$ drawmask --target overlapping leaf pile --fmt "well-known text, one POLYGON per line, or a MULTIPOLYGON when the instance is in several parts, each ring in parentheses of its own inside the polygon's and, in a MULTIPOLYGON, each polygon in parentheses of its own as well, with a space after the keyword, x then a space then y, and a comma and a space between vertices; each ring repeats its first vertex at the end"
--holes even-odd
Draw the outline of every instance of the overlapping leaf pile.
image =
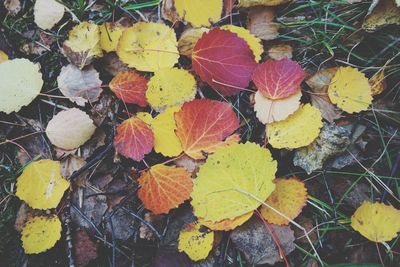
MULTIPOLYGON (((187 253, 192 260, 197 261, 207 257, 214 241, 214 231, 232 230, 249 220, 258 207, 263 218, 271 224, 286 225, 299 215, 307 200, 307 189, 300 179, 293 177, 288 179, 276 177, 278 163, 265 145, 243 140, 242 114, 230 101, 231 97, 254 90, 254 113, 265 128, 267 143, 274 149, 295 149, 310 145, 319 135, 325 119, 332 123, 335 118, 327 117, 319 102, 306 103, 302 98, 302 84, 306 75, 299 62, 286 58, 261 60, 264 52, 261 40, 245 28, 229 25, 219 27, 211 26, 221 18, 223 0, 195 1, 175 0, 175 17, 193 26, 183 33, 179 41, 173 28, 164 23, 139 22, 129 26, 108 22, 99 26, 92 22, 82 22, 73 28, 63 45, 64 53, 71 64, 63 68, 58 79, 59 90, 78 106, 95 103, 103 92, 98 72, 89 64, 106 53, 115 52, 129 70, 121 69, 108 84, 110 90, 126 107, 116 128, 113 147, 122 156, 136 162, 145 161, 147 156, 158 154, 159 162, 140 172, 138 196, 146 209, 156 214, 166 214, 189 199, 197 221, 183 229, 179 238, 179 250, 187 253), (193 176, 187 169, 164 162, 164 158, 184 157, 206 161, 193 176), (192 68, 183 69, 178 62, 182 55, 192 59, 192 68), (218 95, 213 99, 206 98, 211 88, 218 95)), ((16 195, 34 209, 55 209, 69 184, 60 175, 59 162, 43 160, 31 163, 18 179, 16 195), (28 186, 34 180, 35 188, 28 186)), ((367 110, 372 102, 372 88, 364 74, 352 67, 338 67, 325 84, 319 87, 326 100, 349 114, 367 110)), ((27 105, 39 94, 42 83, 38 66, 24 59, 14 59, 0 64, 0 73, 8 74, 0 85, 0 90, 7 99, 0 104, 0 110, 7 113, 19 110, 23 105, 27 105), (25 71, 16 76, 14 71, 22 67, 25 71)), ((47 124, 46 133, 53 146, 65 150, 75 150, 90 139, 96 128, 91 118, 82 109, 72 108, 56 114, 47 124)), ((392 227, 384 230, 379 220, 399 221, 398 211, 391 207, 365 203, 352 217, 352 227, 372 241, 381 242, 394 238, 400 229, 392 227), (384 213, 385 217, 365 223, 374 210, 384 213)), ((53 246, 59 237, 61 226, 57 215, 30 218, 21 234, 26 253, 39 253, 53 246)), ((240 1, 243 7, 269 3, 275 5, 287 1, 240 1)), ((53 26, 52 22, 36 19, 39 26, 45 29, 53 26)), ((43 12, 42 1, 38 1, 36 14, 43 12)))

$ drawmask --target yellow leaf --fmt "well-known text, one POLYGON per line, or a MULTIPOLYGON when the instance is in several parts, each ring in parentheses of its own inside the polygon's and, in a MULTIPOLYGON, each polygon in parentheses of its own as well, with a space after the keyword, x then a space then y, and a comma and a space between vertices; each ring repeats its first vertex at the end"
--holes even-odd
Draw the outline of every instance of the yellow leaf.
POLYGON ((40 72, 40 64, 35 64, 26 59, 15 59, 13 60, 8 60, 0 64, 0 78, 1 76, 0 91, 1 98, 0 105, 0 112, 4 112, 8 114, 14 111, 17 112, 24 106, 30 104, 33 99, 39 94, 43 84, 42 76, 40 72))
POLYGON ((223 4, 223 0, 204 0, 200 1, 186 0, 174 0, 176 10, 180 17, 189 22, 195 27, 206 26, 211 26, 210 21, 214 23, 219 21, 222 13, 223 4))
POLYGON ((89 116, 84 112, 76 108, 72 108, 60 112, 51 119, 48 124, 46 128, 46 134, 53 145, 68 150, 74 149, 82 145, 87 141, 88 141, 93 134, 96 128, 93 123, 89 116))
POLYGON ((109 52, 116 51, 118 43, 123 31, 122 27, 114 23, 109 22, 105 22, 99 27, 100 31, 100 45, 103 50, 107 52, 109 52))
POLYGON ((207 32, 210 30, 207 28, 202 27, 200 28, 190 28, 184 31, 181 36, 178 42, 178 49, 180 54, 189 57, 191 57, 193 49, 196 43, 203 33, 207 32))
POLYGON ((146 97, 150 105, 157 111, 161 111, 168 107, 179 105, 194 99, 196 92, 196 83, 195 79, 192 74, 187 71, 183 69, 173 68, 163 68, 156 72, 154 76, 150 80, 148 83, 148 88, 146 92, 146 97))
POLYGON ((4 51, 0 50, 0 63, 7 61, 9 58, 8 56, 4 51))
POLYGON ((194 182, 194 186, 192 194, 192 205, 196 216, 202 218, 207 221, 218 222, 227 219, 231 219, 245 214, 254 210, 261 205, 260 201, 264 201, 271 193, 275 187, 273 181, 277 167, 277 163, 272 158, 271 154, 268 149, 262 148, 256 144, 252 143, 235 144, 217 149, 215 153, 208 157, 206 163, 201 166, 194 182))
POLYGON ((198 218, 199 223, 207 227, 212 230, 217 231, 227 231, 232 230, 241 225, 247 221, 252 217, 253 213, 254 212, 250 212, 243 215, 236 217, 232 219, 226 219, 218 222, 214 222, 203 220, 202 218, 198 218))
POLYGON ((250 33, 250 31, 242 27, 240 27, 233 25, 225 25, 219 28, 230 31, 231 32, 236 33, 238 36, 246 41, 253 53, 257 62, 261 59, 261 56, 264 51, 263 47, 261 43, 261 39, 257 38, 257 37, 250 33))
MULTIPOLYGON (((275 189, 265 202, 270 206, 274 208, 285 215, 291 219, 296 218, 300 213, 302 209, 306 204, 307 200, 307 190, 303 182, 302 182, 296 178, 290 178, 288 179, 275 179, 275 183, 276 187, 275 189)), ((285 225, 289 224, 289 221, 271 209, 263 205, 260 211, 264 219, 266 219, 269 223, 274 224, 281 225, 285 225)))
POLYGON ((396 209, 390 205, 386 205, 382 203, 373 203, 365 201, 355 212, 351 218, 351 226, 362 235, 368 239, 374 242, 384 242, 389 241, 396 237, 398 232, 400 231, 400 210, 396 209))
POLYGON ((48 217, 42 216, 38 216, 30 218, 26 223, 23 228, 21 234, 22 245, 26 254, 37 254, 45 251, 53 247, 56 243, 61 237, 61 232, 62 228, 61 223, 59 219, 56 215, 52 215, 48 217))
POLYGON ((301 89, 299 89, 298 92, 286 98, 273 100, 268 98, 264 97, 260 91, 255 92, 255 101, 254 108, 256 115, 260 122, 266 124, 271 123, 275 121, 281 121, 285 119, 290 115, 294 113, 300 106, 300 101, 302 94, 301 89))
POLYGON ((206 258, 211 250, 213 245, 214 237, 214 232, 206 229, 201 229, 201 225, 197 223, 194 223, 189 225, 181 231, 179 235, 178 248, 179 252, 184 252, 194 261, 198 261, 206 258))
POLYGON ((370 78, 369 80, 370 86, 371 84, 372 94, 373 96, 377 95, 383 92, 386 88, 385 73, 384 69, 381 69, 370 78))
POLYGON ((35 209, 47 209, 56 208, 60 201, 64 193, 69 187, 69 182, 61 177, 60 162, 49 160, 38 160, 40 161, 33 162, 29 164, 18 178, 16 194, 19 198, 27 203, 31 207, 35 209))
POLYGON ((275 148, 281 149, 282 148, 292 149, 306 146, 313 142, 318 136, 321 128, 323 124, 321 114, 319 110, 309 104, 307 104, 300 107, 295 113, 291 115, 285 120, 271 123, 267 125, 267 135, 269 143, 275 148))
POLYGON ((154 72, 162 68, 172 67, 178 62, 179 54, 177 48, 177 40, 174 30, 164 24, 149 22, 139 22, 128 28, 124 31, 119 41, 117 49, 117 54, 123 62, 136 69, 142 71, 154 72))
POLYGON ((239 6, 242 7, 262 6, 275 6, 287 3, 293 0, 239 0, 239 6))
POLYGON ((367 109, 372 102, 372 90, 368 80, 363 73, 359 72, 357 69, 350 67, 340 67, 335 74, 332 79, 328 89, 328 94, 331 102, 335 104, 344 111, 350 113, 356 113, 367 109))
POLYGON ((103 55, 102 50, 100 44, 100 31, 99 27, 95 24, 90 22, 84 21, 74 27, 69 33, 69 39, 63 43, 73 51, 73 52, 85 54, 85 58, 89 58, 93 56, 97 57, 101 57, 103 55))
POLYGON ((181 107, 172 107, 167 109, 154 118, 152 118, 150 114, 142 112, 137 114, 137 117, 141 119, 145 122, 152 128, 154 136, 154 149, 156 152, 168 157, 174 157, 180 155, 183 151, 181 144, 178 138, 175 133, 176 125, 174 117, 174 113, 179 111, 181 107))
POLYGON ((34 19, 36 24, 42 29, 46 30, 50 29, 61 20, 64 14, 65 9, 63 5, 54 0, 36 0, 34 7, 34 19))

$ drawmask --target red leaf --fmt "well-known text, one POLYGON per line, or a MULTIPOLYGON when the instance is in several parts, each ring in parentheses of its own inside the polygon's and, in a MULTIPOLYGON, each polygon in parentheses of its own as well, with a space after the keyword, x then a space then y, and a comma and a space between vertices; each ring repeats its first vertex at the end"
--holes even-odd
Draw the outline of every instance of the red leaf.
POLYGON ((214 89, 223 95, 227 96, 236 94, 240 92, 242 88, 246 88, 249 84, 253 72, 256 66, 254 55, 245 40, 239 37, 234 33, 216 28, 203 34, 194 47, 192 57, 194 70, 199 75, 201 79, 208 83, 214 89))
POLYGON ((109 85, 110 89, 114 92, 117 97, 126 103, 131 103, 136 104, 143 107, 147 106, 147 100, 145 96, 148 80, 140 75, 134 71, 129 71, 125 72, 121 72, 116 75, 112 80, 109 85))
POLYGON ((186 169, 173 166, 169 166, 158 164, 149 169, 148 171, 142 173, 138 181, 141 187, 138 192, 138 196, 144 204, 144 206, 155 214, 168 213, 173 208, 177 207, 186 200, 190 198, 190 194, 192 191, 193 184, 191 179, 191 175, 186 169))
POLYGON ((213 100, 203 99, 197 99, 190 102, 185 103, 179 112, 175 113, 175 119, 177 127, 176 133, 182 145, 183 151, 189 156, 194 159, 200 159, 204 158, 203 152, 213 152, 216 148, 219 145, 239 127, 239 121, 230 104, 228 103, 213 100))
POLYGON ((133 117, 122 122, 122 124, 117 127, 117 133, 114 139, 114 146, 117 152, 123 155, 136 161, 140 161, 143 160, 144 156, 152 151, 154 140, 153 133, 150 127, 144 122, 140 118, 133 117))
POLYGON ((297 62, 285 58, 277 61, 275 60, 268 60, 257 67, 254 72, 252 77, 255 84, 258 90, 266 97, 270 99, 280 99, 285 98, 293 94, 298 91, 301 83, 305 77, 305 73, 302 69, 297 62))

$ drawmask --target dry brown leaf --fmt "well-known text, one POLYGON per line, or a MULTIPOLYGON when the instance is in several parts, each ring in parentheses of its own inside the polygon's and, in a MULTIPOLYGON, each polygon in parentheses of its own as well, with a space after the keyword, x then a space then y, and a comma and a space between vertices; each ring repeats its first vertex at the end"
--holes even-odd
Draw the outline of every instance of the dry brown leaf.
POLYGON ((263 40, 271 40, 276 39, 278 35, 279 25, 274 22, 275 16, 275 12, 273 8, 269 7, 254 7, 249 9, 247 23, 247 29, 253 34, 257 37, 263 40))
POLYGON ((97 258, 98 255, 97 252, 99 245, 98 243, 92 241, 89 236, 85 230, 79 230, 74 233, 73 237, 74 247, 74 254, 76 262, 75 262, 77 267, 82 267, 87 266, 90 261, 97 258))
POLYGON ((269 57, 275 60, 280 60, 284 58, 288 58, 291 59, 292 57, 293 48, 289 45, 281 44, 279 45, 275 45, 268 49, 268 53, 269 57))
MULTIPOLYGON (((69 178, 74 172, 78 170, 86 164, 86 161, 82 158, 78 156, 74 155, 70 155, 61 160, 61 174, 64 178, 69 179, 69 178)), ((79 186, 84 187, 86 182, 86 178, 89 173, 89 171, 87 170, 81 174, 77 177, 76 177, 75 181, 79 186)))
POLYGON ((77 105, 84 106, 86 102, 92 103, 97 101, 102 91, 101 86, 102 82, 99 78, 99 74, 96 69, 91 66, 87 67, 82 70, 71 64, 70 65, 64 66, 61 70, 61 72, 57 79, 59 89, 63 94, 64 96, 68 97, 71 101, 76 103, 77 105))
POLYGON ((300 101, 302 94, 301 89, 299 89, 298 92, 286 98, 274 100, 269 99, 265 97, 258 90, 255 94, 255 103, 254 108, 256 115, 260 122, 266 124, 271 123, 275 121, 280 121, 285 119, 292 114, 298 109, 300 105, 300 101))
POLYGON ((163 19, 173 22, 176 22, 180 20, 174 5, 174 0, 164 0, 163 2, 162 0, 161 14, 163 19))
POLYGON ((21 5, 20 0, 5 0, 4 2, 4 6, 7 10, 10 15, 13 16, 17 15, 21 9, 21 5))
POLYGON ((362 26, 364 30, 369 32, 373 32, 385 26, 395 24, 400 26, 400 7, 397 6, 394 0, 380 0, 373 8, 371 13, 367 16, 362 26))
POLYGON ((191 57, 193 49, 197 41, 201 36, 203 33, 209 31, 209 29, 207 28, 202 27, 200 28, 190 28, 184 31, 181 36, 178 42, 178 49, 180 54, 189 57, 191 57))
POLYGON ((373 96, 377 95, 381 93, 386 89, 386 85, 385 74, 384 69, 381 69, 370 78, 369 81, 370 84, 372 89, 372 94, 373 96))

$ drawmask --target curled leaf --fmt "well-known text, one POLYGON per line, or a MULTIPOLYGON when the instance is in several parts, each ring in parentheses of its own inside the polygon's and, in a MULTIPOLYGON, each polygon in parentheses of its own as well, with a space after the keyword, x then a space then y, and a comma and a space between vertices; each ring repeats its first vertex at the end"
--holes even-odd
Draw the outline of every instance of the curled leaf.
POLYGON ((207 28, 202 27, 200 28, 190 28, 184 31, 178 41, 178 49, 180 54, 189 57, 193 56, 192 55, 193 49, 196 43, 203 33, 207 32, 210 30, 207 28))

